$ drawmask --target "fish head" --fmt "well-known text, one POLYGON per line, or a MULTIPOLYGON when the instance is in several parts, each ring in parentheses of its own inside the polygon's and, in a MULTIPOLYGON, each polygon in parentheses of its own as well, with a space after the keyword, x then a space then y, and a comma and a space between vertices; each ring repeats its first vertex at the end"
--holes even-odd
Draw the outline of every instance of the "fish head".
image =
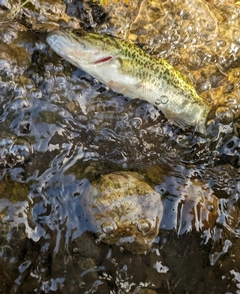
POLYGON ((78 36, 70 32, 59 30, 55 30, 49 33, 47 38, 47 42, 52 49, 59 55, 68 61, 76 66, 84 69, 84 66, 99 65, 108 62, 117 57, 120 52, 118 45, 114 38, 110 38, 109 36, 92 33, 89 33, 83 36, 78 36))

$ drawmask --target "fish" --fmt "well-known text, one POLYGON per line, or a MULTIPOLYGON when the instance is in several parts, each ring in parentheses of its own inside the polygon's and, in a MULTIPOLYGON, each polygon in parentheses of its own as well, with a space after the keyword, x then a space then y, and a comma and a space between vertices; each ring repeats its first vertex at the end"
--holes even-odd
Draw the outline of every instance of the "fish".
POLYGON ((170 122, 184 130, 192 126, 197 131, 206 135, 206 120, 210 110, 207 104, 197 92, 194 87, 185 76, 178 71, 164 59, 156 59, 136 45, 111 35, 95 33, 87 33, 83 36, 79 36, 70 31, 58 30, 53 30, 48 35, 46 40, 52 50, 60 56, 75 66, 81 69, 114 91, 133 99, 139 99, 147 101, 158 108, 170 122))

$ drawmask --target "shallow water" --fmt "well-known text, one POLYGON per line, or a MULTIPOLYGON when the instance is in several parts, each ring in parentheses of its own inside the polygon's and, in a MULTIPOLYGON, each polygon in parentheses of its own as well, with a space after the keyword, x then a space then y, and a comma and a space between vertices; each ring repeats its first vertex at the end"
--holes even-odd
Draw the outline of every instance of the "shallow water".
POLYGON ((100 6, 91 2, 65 1, 67 14, 81 19, 59 20, 65 5, 60 1, 54 6, 46 1, 34 1, 21 10, 12 21, 6 18, 6 10, 17 6, 15 1, 1 4, 0 101, 0 178, 0 293, 205 293, 238 293, 240 289, 239 244, 240 230, 239 223, 240 167, 239 74, 239 27, 240 7, 232 2, 222 1, 194 1, 156 2, 144 0, 127 4, 109 2, 109 6, 100 6), (60 58, 46 45, 46 31, 53 25, 63 27, 81 25, 85 29, 110 33, 135 42, 157 57, 165 58, 193 81, 199 93, 212 107, 207 126, 208 134, 207 138, 196 133, 191 129, 185 132, 170 124, 154 106, 139 100, 132 100, 114 92, 60 58), (144 176, 147 182, 151 184, 163 202, 164 213, 159 232, 150 252, 145 255, 134 254, 117 245, 109 245, 98 241, 89 224, 89 217, 81 204, 81 197, 88 186, 102 175, 116 171, 134 171, 144 176), (39 12, 39 2, 43 6, 39 12))

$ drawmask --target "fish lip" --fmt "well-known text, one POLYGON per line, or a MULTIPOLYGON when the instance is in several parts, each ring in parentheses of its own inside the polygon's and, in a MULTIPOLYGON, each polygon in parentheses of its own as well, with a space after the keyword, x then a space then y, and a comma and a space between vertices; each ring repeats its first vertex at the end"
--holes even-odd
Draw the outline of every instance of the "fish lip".
POLYGON ((62 44, 61 46, 58 46, 59 42, 59 39, 56 39, 60 37, 59 36, 64 38, 68 38, 67 34, 66 34, 63 32, 59 30, 54 30, 50 32, 47 37, 46 40, 48 44, 54 51, 59 52, 60 52, 60 49, 58 48, 62 48, 62 44))
POLYGON ((53 42, 55 41, 53 40, 56 36, 60 37, 58 36, 67 37, 69 36, 64 32, 60 30, 53 30, 49 33, 48 34, 48 35, 46 39, 48 44, 51 45, 48 43, 54 44, 53 42))
POLYGON ((63 45, 59 46, 56 45, 61 41, 59 41, 59 37, 62 37, 66 46, 68 45, 67 43, 68 41, 70 45, 72 41, 71 39, 75 39, 73 40, 81 44, 81 45, 83 49, 87 46, 83 43, 81 43, 81 41, 75 38, 73 34, 60 30, 56 30, 58 29, 51 31, 48 35, 46 39, 47 42, 51 48, 55 51, 58 49, 56 48, 62 48, 63 45))
MULTIPOLYGON (((73 47, 68 45, 72 43, 72 38, 71 34, 69 37, 69 33, 61 30, 56 29, 56 30, 51 31, 48 35, 46 39, 46 41, 52 50, 57 53, 57 54, 77 67, 80 67, 79 64, 69 60, 69 55, 71 55, 73 47)), ((88 61, 81 60, 82 65, 88 65, 88 61)), ((85 45, 81 43, 82 47, 82 50, 84 50, 85 45)), ((77 41, 74 37, 74 41, 76 42, 77 41)), ((78 43, 80 43, 79 40, 78 43)))

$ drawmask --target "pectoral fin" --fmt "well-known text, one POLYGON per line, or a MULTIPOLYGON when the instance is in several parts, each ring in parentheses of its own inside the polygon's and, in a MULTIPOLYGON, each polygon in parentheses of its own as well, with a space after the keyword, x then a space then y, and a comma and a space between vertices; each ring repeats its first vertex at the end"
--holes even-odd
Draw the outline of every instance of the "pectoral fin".
MULTIPOLYGON (((173 123, 175 125, 184 130, 192 126, 193 125, 188 124, 182 120, 178 118, 170 118, 169 121, 173 123)), ((203 122, 201 122, 197 125, 196 126, 196 131, 198 131, 198 132, 203 134, 206 135, 206 131, 205 122, 201 121, 203 122)))
POLYGON ((177 118, 170 118, 169 121, 173 123, 175 125, 184 130, 190 127, 191 125, 188 124, 182 120, 176 117, 177 118))

